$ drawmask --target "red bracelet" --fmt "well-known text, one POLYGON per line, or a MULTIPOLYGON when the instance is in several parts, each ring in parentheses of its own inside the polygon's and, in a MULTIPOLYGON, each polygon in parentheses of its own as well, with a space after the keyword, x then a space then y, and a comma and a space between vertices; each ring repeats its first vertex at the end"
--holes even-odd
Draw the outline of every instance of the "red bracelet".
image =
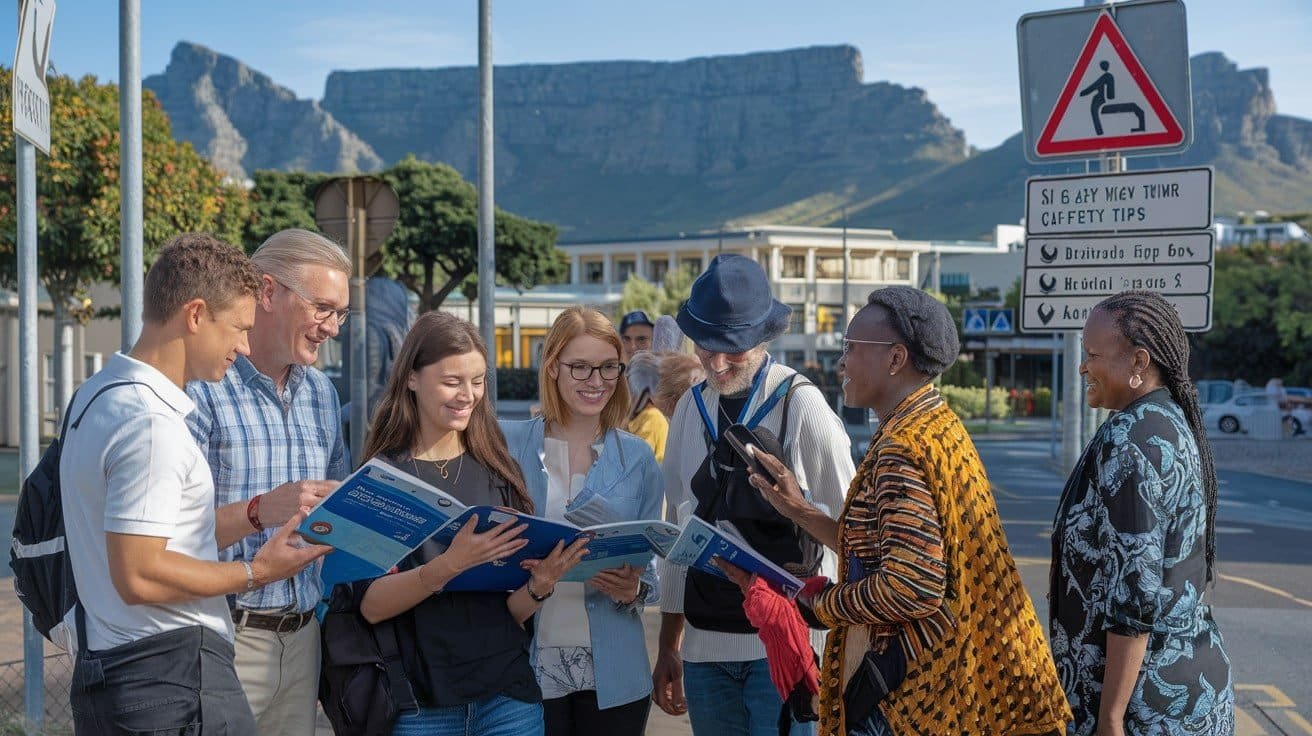
POLYGON ((256 531, 263 531, 264 527, 260 521, 259 514, 259 507, 261 495, 255 495, 249 502, 246 509, 246 513, 248 521, 256 531))

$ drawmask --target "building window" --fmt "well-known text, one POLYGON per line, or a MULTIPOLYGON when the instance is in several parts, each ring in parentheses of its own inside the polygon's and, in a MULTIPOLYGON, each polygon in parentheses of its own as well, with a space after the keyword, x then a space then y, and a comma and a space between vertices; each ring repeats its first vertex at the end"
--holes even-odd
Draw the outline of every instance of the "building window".
POLYGON ((911 263, 910 258, 904 257, 899 257, 897 260, 897 278, 903 280, 911 279, 911 263))
POLYGON ((873 256, 850 256, 849 278, 852 280, 876 280, 877 274, 877 258, 873 256))
POLYGON ((805 352, 800 350, 790 350, 784 352, 784 364, 797 370, 801 369, 805 361, 805 352))
POLYGON ((699 257, 694 257, 692 258, 683 258, 680 263, 680 267, 685 271, 689 271, 694 275, 698 275, 703 271, 702 259, 699 257))
POLYGON ((102 366, 103 356, 99 353, 88 353, 84 355, 84 372, 83 376, 84 380, 90 378, 100 370, 102 366))
POLYGON ((829 333, 843 330, 845 325, 840 324, 842 317, 842 309, 841 305, 831 304, 817 305, 816 321, 817 319, 817 333, 829 333))
POLYGON ((668 260, 652 260, 649 265, 650 281, 655 284, 662 284, 668 271, 668 260))
POLYGON ((782 278, 805 278, 806 263, 806 259, 805 255, 783 255, 782 278))
POLYGON ((816 258, 816 279, 841 279, 843 276, 843 258, 840 254, 839 256, 825 256, 816 258))
POLYGON ((960 296, 965 296, 970 294, 971 290, 971 274, 962 272, 960 273, 955 272, 951 273, 943 273, 940 278, 939 290, 946 294, 960 296))
POLYGON ((603 283, 604 277, 604 263, 601 261, 586 261, 582 263, 583 275, 583 283, 588 284, 599 284, 603 283))
POLYGON ((631 274, 635 273, 636 269, 636 264, 634 260, 628 259, 624 260, 619 260, 615 261, 616 283, 626 283, 631 274))
POLYGON ((805 334, 805 304, 789 304, 792 310, 790 319, 789 334, 805 334))

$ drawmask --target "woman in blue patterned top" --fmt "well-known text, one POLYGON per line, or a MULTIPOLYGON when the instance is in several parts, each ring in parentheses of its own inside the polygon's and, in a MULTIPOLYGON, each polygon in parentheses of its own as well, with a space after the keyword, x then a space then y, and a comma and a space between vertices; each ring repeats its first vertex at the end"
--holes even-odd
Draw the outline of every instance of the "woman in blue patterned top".
POLYGON ((1213 577, 1217 481, 1196 392, 1188 375, 1189 344, 1175 309, 1157 293, 1129 290, 1105 300, 1093 309, 1084 328, 1085 355, 1079 371, 1087 382, 1087 404, 1114 412, 1098 431, 1066 483, 1055 519, 1050 604, 1052 646, 1057 669, 1075 716, 1068 733, 1081 735, 1229 735, 1234 731, 1234 699, 1229 660, 1203 592, 1213 577))

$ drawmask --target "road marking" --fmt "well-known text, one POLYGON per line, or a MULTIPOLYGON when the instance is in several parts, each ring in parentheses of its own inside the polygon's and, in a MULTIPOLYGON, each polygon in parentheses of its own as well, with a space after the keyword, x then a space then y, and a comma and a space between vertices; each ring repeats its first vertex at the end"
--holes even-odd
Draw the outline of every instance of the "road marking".
POLYGON ((1004 525, 1018 525, 1051 526, 1053 522, 1048 520, 1008 520, 1004 519, 1003 521, 1004 525))
POLYGON ((1014 561, 1019 565, 1027 564, 1036 565, 1051 565, 1051 559, 1044 557, 1013 557, 1014 561))
POLYGON ((1284 692, 1274 685, 1264 684, 1236 683, 1235 688, 1236 692, 1247 691, 1261 692, 1269 699, 1264 701, 1254 700, 1252 704, 1263 707, 1292 708, 1296 704, 1284 692))
POLYGON ((1268 733, 1254 718, 1243 710, 1243 706, 1251 706, 1263 715, 1275 728, 1280 734, 1290 734, 1299 731, 1312 736, 1312 724, 1295 710, 1296 703, 1278 687, 1268 684, 1236 683, 1234 687, 1237 695, 1244 692, 1259 693, 1265 700, 1250 697, 1246 702, 1238 697, 1236 705, 1236 736, 1262 736, 1268 733))
POLYGON ((1227 581, 1247 585, 1307 607, 1312 608, 1312 601, 1298 597, 1289 592, 1279 588, 1244 577, 1229 575, 1222 573, 1216 573, 1219 578, 1227 581))

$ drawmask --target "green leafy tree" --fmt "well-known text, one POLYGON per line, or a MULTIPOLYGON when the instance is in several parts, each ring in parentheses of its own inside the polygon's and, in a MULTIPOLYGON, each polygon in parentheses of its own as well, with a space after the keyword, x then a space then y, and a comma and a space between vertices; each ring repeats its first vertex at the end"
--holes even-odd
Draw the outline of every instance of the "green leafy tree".
POLYGON ((654 320, 657 316, 666 315, 674 316, 682 304, 689 297, 691 286, 697 275, 691 268, 682 268, 667 272, 661 285, 653 284, 635 273, 631 273, 625 284, 617 310, 618 315, 637 310, 646 311, 654 320))
MULTIPOLYGON (((47 77, 51 101, 51 155, 37 155, 38 274, 52 302, 56 328, 55 364, 67 367, 65 346, 71 343, 71 326, 97 314, 88 289, 96 282, 118 282, 120 277, 119 105, 117 85, 99 83, 94 77, 73 78, 51 75, 47 77)), ((179 232, 206 231, 236 243, 250 214, 245 190, 223 182, 220 175, 188 144, 173 140, 167 118, 152 94, 143 94, 143 234, 146 262, 150 262, 161 245, 179 232)), ((0 136, 0 285, 12 288, 16 282, 16 184, 14 136, 0 136)), ((63 406, 71 389, 67 368, 61 371, 57 389, 58 405, 63 406)), ((12 128, 12 105, 0 105, 0 129, 12 128)), ((11 88, 11 72, 0 68, 0 89, 11 88)))
MULTIPOLYGON (((472 299, 477 295, 477 194, 475 188, 448 165, 422 162, 411 155, 382 174, 396 191, 402 208, 396 227, 383 246, 385 271, 419 295, 421 312, 438 308, 456 287, 472 299)), ((494 243, 497 276, 504 282, 521 289, 562 280, 569 271, 564 256, 555 246, 557 232, 554 226, 496 210, 494 243)))
POLYGON ((271 235, 279 231, 290 228, 317 229, 313 208, 314 195, 321 184, 331 177, 323 174, 304 172, 286 172, 262 170, 254 173, 253 178, 254 185, 250 193, 251 215, 243 230, 243 242, 248 252, 252 252, 271 235))
POLYGON ((1312 258, 1312 246, 1304 241, 1283 245, 1256 244, 1217 251, 1214 289, 1213 326, 1208 333, 1194 333, 1191 337, 1191 375, 1195 378, 1243 379, 1257 386, 1272 377, 1284 377, 1289 384, 1312 382, 1312 258))

